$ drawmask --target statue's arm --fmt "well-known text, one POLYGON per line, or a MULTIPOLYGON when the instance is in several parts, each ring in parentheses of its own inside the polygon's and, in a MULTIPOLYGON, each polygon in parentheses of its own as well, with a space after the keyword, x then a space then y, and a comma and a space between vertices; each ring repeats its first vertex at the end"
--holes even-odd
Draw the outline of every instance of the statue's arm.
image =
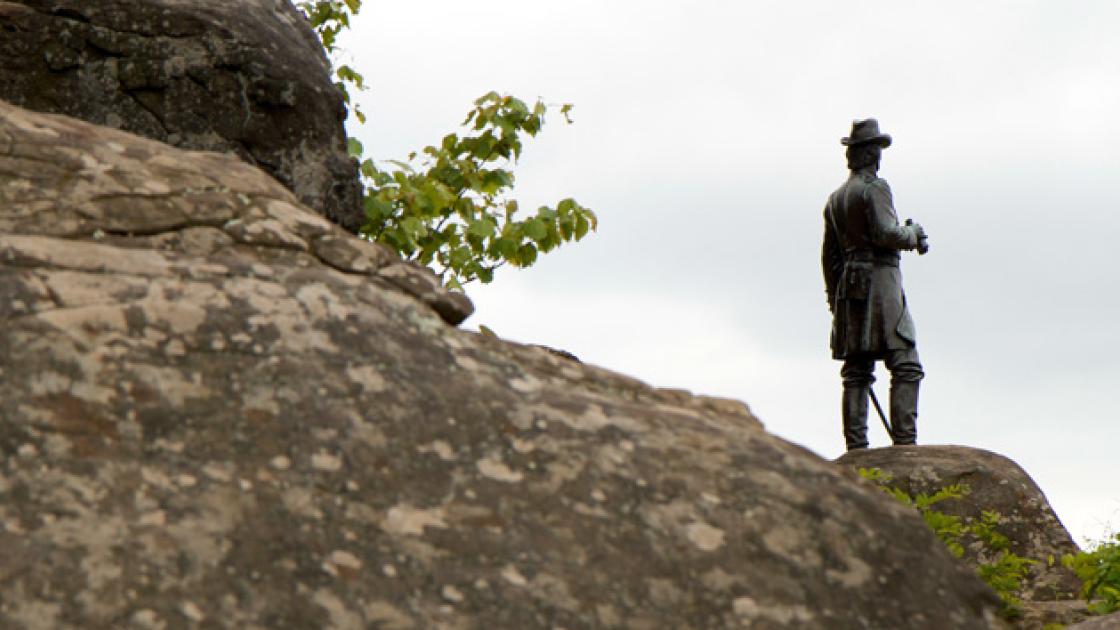
POLYGON ((907 250, 915 249, 919 241, 915 231, 906 226, 900 225, 893 204, 893 199, 889 186, 885 180, 877 179, 869 184, 866 189, 869 202, 867 206, 869 214, 868 222, 871 241, 875 246, 886 249, 907 250))
POLYGON ((824 235, 822 249, 822 266, 828 303, 830 310, 834 309, 836 292, 843 266, 843 256, 841 247, 830 216, 830 208, 826 207, 824 213, 824 235))

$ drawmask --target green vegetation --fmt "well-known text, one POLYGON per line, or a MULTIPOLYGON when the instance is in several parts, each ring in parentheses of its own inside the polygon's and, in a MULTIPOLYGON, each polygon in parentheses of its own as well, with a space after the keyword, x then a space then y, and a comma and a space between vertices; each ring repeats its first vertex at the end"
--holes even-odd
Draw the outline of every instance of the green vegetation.
POLYGON ((971 491, 966 485, 958 484, 949 485, 931 494, 922 493, 912 496, 896 488, 889 486, 891 476, 876 468, 859 468, 860 476, 875 483, 885 492, 901 503, 918 510, 926 524, 945 544, 955 557, 961 557, 964 553, 966 543, 979 545, 977 573, 998 595, 1003 605, 1002 615, 1009 619, 1022 615, 1022 603, 1017 596, 1029 568, 1036 561, 1016 555, 1009 548, 1009 540, 995 529, 1001 518, 997 512, 983 511, 979 520, 962 521, 960 517, 943 513, 932 508, 943 501, 964 498, 971 491))
MULTIPOLYGON (((394 162, 398 169, 392 172, 378 170, 369 159, 362 162, 362 172, 368 183, 365 201, 367 223, 362 233, 425 265, 433 265, 449 287, 460 288, 463 283, 477 279, 485 283, 492 281, 494 271, 507 263, 523 268, 535 263, 538 253, 549 252, 564 242, 581 239, 598 225, 595 214, 569 197, 552 207, 541 207, 529 219, 517 220, 518 202, 505 196, 514 184, 514 174, 494 161, 515 161, 523 149, 519 133, 535 135, 542 127, 547 107, 539 100, 532 109, 517 98, 490 93, 478 99, 464 123, 472 131, 462 138, 457 133, 445 136, 439 146, 424 147, 419 168, 408 163, 394 162)), ((571 107, 561 108, 565 115, 571 107)))
POLYGON ((1120 534, 1114 534, 1111 539, 1105 539, 1086 551, 1073 555, 1068 554, 1062 557, 1063 565, 1072 570, 1083 583, 1081 595, 1089 604, 1089 611, 1095 614, 1107 614, 1120 611, 1120 534))
MULTIPOLYGON (((362 0, 301 0, 296 3, 298 8, 306 15, 312 27, 318 35, 328 57, 333 57, 337 50, 337 39, 342 31, 350 28, 352 15, 358 15, 362 5, 362 0)), ((355 116, 360 123, 364 124, 366 120, 365 116, 352 100, 349 87, 362 91, 366 89, 363 76, 348 65, 334 63, 336 85, 342 94, 346 105, 352 108, 355 116)))
POLYGON ((1010 551, 1010 540, 995 529, 1002 516, 993 511, 983 510, 979 520, 972 521, 967 527, 967 532, 978 541, 984 551, 977 568, 978 575, 997 592, 1004 606, 1005 613, 1015 617, 1021 614, 1021 602, 1014 594, 1022 588, 1022 583, 1030 567, 1037 561, 1022 557, 1010 551))
MULTIPOLYGON (((956 484, 944 487, 934 493, 911 496, 896 488, 889 486, 890 476, 877 468, 859 468, 860 476, 873 482, 901 503, 917 509, 927 524, 957 558, 963 555, 965 542, 979 546, 977 574, 997 593, 1004 605, 1003 616, 1011 618, 1021 615, 1021 602, 1016 596, 1031 565, 1039 561, 1022 557, 1010 551, 1009 539, 995 529, 1002 518, 997 512, 984 510, 979 519, 963 522, 959 517, 945 514, 932 507, 945 500, 964 498, 970 492, 967 486, 956 484)), ((1083 583, 1081 593, 1091 613, 1101 615, 1120 611, 1120 533, 1083 551, 1063 556, 1061 563, 1073 572, 1083 583)), ((1045 630, 1061 629, 1061 624, 1050 624, 1045 630)), ((1051 565, 1056 561, 1052 557, 1045 560, 1051 565)))
MULTIPOLYGON (((490 92, 477 100, 463 123, 464 133, 447 134, 438 145, 427 146, 402 161, 389 160, 392 170, 383 170, 363 155, 365 149, 355 138, 349 141, 349 153, 361 162, 366 220, 360 234, 390 247, 406 258, 434 268, 449 288, 461 289, 463 284, 474 280, 489 283, 497 269, 507 264, 517 267, 531 266, 539 256, 567 242, 579 240, 598 227, 595 213, 570 198, 537 209, 533 216, 519 217, 519 203, 510 196, 515 180, 511 167, 523 153, 522 135, 537 136, 545 122, 549 107, 540 99, 531 107, 516 97, 490 92)), ((328 54, 335 53, 338 35, 350 26, 350 18, 361 10, 362 0, 322 0, 299 2, 298 7, 307 15, 328 54)), ((348 105, 352 103, 350 89, 364 90, 364 76, 348 66, 335 64, 336 84, 348 105)), ((569 124, 572 106, 566 103, 558 109, 569 124)), ((365 116, 355 109, 355 117, 364 124, 365 116)))

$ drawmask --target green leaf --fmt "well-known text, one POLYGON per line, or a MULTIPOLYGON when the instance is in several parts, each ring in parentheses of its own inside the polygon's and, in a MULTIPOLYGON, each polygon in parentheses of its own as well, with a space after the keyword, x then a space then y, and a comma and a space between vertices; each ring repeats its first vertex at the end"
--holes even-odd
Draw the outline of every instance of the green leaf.
POLYGON ((494 240, 493 247, 498 258, 509 261, 514 261, 518 254, 518 245, 519 241, 508 237, 502 237, 494 240))
POLYGON ((551 251, 560 245, 562 241, 556 225, 553 223, 546 223, 547 232, 546 236, 538 241, 538 244, 541 252, 547 252, 551 251))
POLYGON ((534 241, 541 241, 548 235, 548 231, 544 221, 535 217, 524 222, 524 234, 534 241))
POLYGON ((360 158, 364 152, 364 148, 361 142, 355 138, 348 138, 347 143, 348 153, 351 157, 360 158))
POLYGON ((420 187, 432 211, 441 214, 445 214, 444 210, 448 208, 452 204, 456 197, 443 183, 433 180, 423 181, 420 187))
POLYGON ((470 222, 468 229, 468 234, 482 238, 487 238, 492 236, 497 226, 493 219, 486 217, 480 220, 470 222))
POLYGON ((584 215, 580 215, 576 217, 575 223, 574 236, 576 240, 582 239, 588 232, 590 227, 590 223, 584 215))
POLYGON ((367 216, 375 217, 380 220, 383 217, 389 216, 393 210, 391 204, 382 199, 380 196, 367 196, 363 201, 367 216))
POLYGON ((364 77, 348 66, 342 65, 336 69, 336 76, 340 79, 345 82, 354 84, 359 90, 365 90, 364 77))
POLYGON ((561 235, 564 241, 570 241, 574 236, 576 220, 571 217, 566 218, 557 220, 561 235))
POLYGON ((510 111, 519 114, 523 117, 529 115, 529 110, 526 104, 521 100, 511 96, 507 98, 506 104, 510 111))
POLYGON ((410 238, 414 238, 418 235, 426 231, 426 226, 421 220, 416 217, 407 217, 401 220, 400 224, 410 238))
POLYGON ((498 140, 489 129, 479 136, 469 139, 469 142, 464 142, 464 146, 473 158, 483 161, 489 160, 494 153, 498 140))
POLYGON ((477 190, 488 195, 494 195, 513 184, 513 176, 507 171, 500 169, 486 171, 483 175, 481 183, 477 190))
POLYGON ((496 91, 491 91, 486 94, 480 97, 475 101, 475 105, 480 107, 488 103, 499 101, 501 97, 496 91))
POLYGON ((537 248, 531 244, 523 244, 518 250, 516 258, 516 265, 523 267, 531 266, 537 260, 537 248))
POLYGON ((515 136, 517 131, 516 122, 507 117, 499 117, 496 121, 496 125, 501 131, 501 138, 505 139, 509 139, 515 136))
POLYGON ((598 219, 596 214, 591 210, 587 208, 581 207, 580 210, 582 215, 586 217, 589 221, 591 230, 597 230, 598 224, 598 219))
MULTIPOLYGON (((362 176, 370 179, 374 178, 377 171, 376 167, 371 159, 367 159, 361 162, 360 169, 362 176)), ((359 157, 361 152, 361 147, 359 147, 359 157)))
POLYGON ((467 265, 473 257, 472 250, 466 246, 461 246, 451 251, 450 256, 450 261, 452 269, 460 269, 467 265))

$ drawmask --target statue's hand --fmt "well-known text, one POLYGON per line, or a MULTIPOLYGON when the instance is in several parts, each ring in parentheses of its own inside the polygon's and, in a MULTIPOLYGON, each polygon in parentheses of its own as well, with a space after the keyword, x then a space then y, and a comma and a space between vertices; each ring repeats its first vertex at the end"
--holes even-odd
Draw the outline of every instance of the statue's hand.
POLYGON ((928 239, 928 235, 922 226, 911 219, 907 219, 906 224, 915 238, 915 248, 919 254, 924 254, 929 250, 928 239))

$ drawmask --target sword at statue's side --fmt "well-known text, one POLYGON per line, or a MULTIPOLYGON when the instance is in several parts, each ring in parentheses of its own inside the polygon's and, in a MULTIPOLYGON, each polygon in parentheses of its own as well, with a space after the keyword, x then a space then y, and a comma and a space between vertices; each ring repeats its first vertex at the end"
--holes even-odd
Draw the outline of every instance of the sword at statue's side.
POLYGON ((878 400, 873 387, 869 387, 870 398, 889 436, 894 437, 891 425, 889 423, 878 400))

